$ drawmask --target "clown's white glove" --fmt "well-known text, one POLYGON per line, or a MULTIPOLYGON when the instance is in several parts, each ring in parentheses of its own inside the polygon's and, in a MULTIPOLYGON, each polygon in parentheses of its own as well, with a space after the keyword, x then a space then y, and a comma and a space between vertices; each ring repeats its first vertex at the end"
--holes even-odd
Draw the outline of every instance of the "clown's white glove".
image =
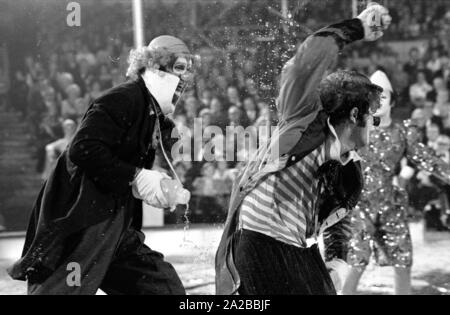
POLYGON ((350 266, 344 261, 340 259, 334 259, 334 260, 327 262, 326 261, 326 266, 330 274, 330 276, 332 280, 335 287, 336 291, 342 291, 345 282, 347 277, 350 270, 350 266))
POLYGON ((134 181, 132 183, 132 188, 133 196, 138 199, 143 200, 147 204, 154 207, 164 209, 174 207, 169 202, 161 187, 161 181, 164 179, 170 179, 170 177, 163 173, 146 169, 142 169, 136 176, 134 181))
POLYGON ((407 165, 402 168, 399 176, 404 179, 406 180, 410 180, 414 175, 415 174, 415 170, 409 166, 407 165))
POLYGON ((368 6, 358 17, 362 22, 364 28, 365 36, 365 41, 374 41, 380 38, 384 35, 384 31, 388 29, 392 21, 392 18, 389 14, 389 10, 383 6, 377 3, 373 2, 368 5, 368 6))

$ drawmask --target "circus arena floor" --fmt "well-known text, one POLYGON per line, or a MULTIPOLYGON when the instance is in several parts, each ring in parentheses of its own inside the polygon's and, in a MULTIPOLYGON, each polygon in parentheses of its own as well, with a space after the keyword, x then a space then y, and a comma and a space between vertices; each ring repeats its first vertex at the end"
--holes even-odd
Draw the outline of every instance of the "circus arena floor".
MULTIPOLYGON (((221 226, 202 225, 192 227, 186 232, 181 228, 172 228, 150 229, 145 231, 147 238, 146 243, 153 249, 164 253, 168 261, 172 263, 178 272, 189 294, 195 295, 200 294, 214 294, 214 254, 221 235, 221 226)), ((413 223, 411 227, 414 244, 413 292, 418 295, 450 295, 450 233, 424 233, 421 223, 413 223)), ((5 268, 20 254, 20 250, 24 240, 22 235, 12 235, 0 239, 0 295, 19 294, 26 294, 26 287, 24 283, 11 280, 6 273, 5 268)), ((393 273, 392 268, 381 268, 371 264, 363 277, 359 290, 360 294, 385 295, 393 293, 393 273)))

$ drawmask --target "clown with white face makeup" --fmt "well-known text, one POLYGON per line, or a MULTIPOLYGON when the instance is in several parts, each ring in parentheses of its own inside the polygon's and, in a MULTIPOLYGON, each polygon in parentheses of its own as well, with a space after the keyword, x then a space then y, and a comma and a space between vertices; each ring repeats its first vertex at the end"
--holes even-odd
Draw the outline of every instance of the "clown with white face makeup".
POLYGON ((28 281, 29 294, 37 295, 56 294, 95 294, 100 287, 107 294, 184 294, 185 290, 174 268, 164 260, 163 255, 152 250, 145 245, 142 230, 142 202, 157 208, 172 208, 176 205, 188 203, 190 196, 189 192, 183 189, 181 182, 171 179, 168 175, 152 169, 156 156, 156 151, 160 149, 170 165, 168 154, 173 143, 171 139, 175 125, 168 117, 174 110, 187 85, 191 82, 196 59, 180 39, 170 36, 161 36, 154 39, 149 46, 132 51, 129 58, 128 81, 113 88, 92 102, 70 144, 58 160, 55 168, 41 190, 34 207, 22 256, 8 271, 14 279, 28 281), (75 262, 80 270, 78 286, 67 286, 66 279, 68 266, 75 262))
POLYGON ((381 105, 377 112, 373 115, 380 118, 380 127, 389 126, 392 122, 391 116, 391 112, 392 108, 395 103, 395 97, 394 90, 391 83, 384 72, 378 71, 372 75, 371 79, 372 83, 376 84, 384 89, 381 96, 381 105))
POLYGON ((371 81, 383 89, 381 100, 381 106, 374 115, 380 119, 380 126, 371 131, 369 145, 366 150, 362 152, 365 187, 362 194, 361 200, 352 215, 353 236, 350 242, 350 248, 347 260, 352 267, 344 286, 343 293, 349 295, 355 294, 360 279, 373 254, 378 265, 394 267, 395 273, 395 294, 411 294, 411 270, 413 259, 411 237, 408 225, 407 217, 408 197, 406 191, 394 184, 398 176, 405 178, 411 177, 414 172, 410 167, 405 168, 400 172, 402 160, 406 159, 417 169, 431 173, 444 182, 450 183, 450 168, 444 161, 439 159, 431 149, 420 142, 422 138, 421 128, 408 121, 402 123, 394 122, 391 117, 391 111, 396 101, 394 90, 386 74, 381 71, 377 71, 371 76, 371 81))
MULTIPOLYGON (((177 38, 172 36, 165 35, 154 38, 147 47, 139 49, 133 52, 130 57, 130 65, 127 75, 129 77, 137 77, 141 76, 151 96, 156 100, 157 106, 165 117, 173 113, 184 92, 188 85, 192 82, 194 65, 198 58, 192 55, 184 42, 177 38)), ((179 200, 176 198, 169 199, 161 189, 161 181, 168 177, 163 174, 156 171, 145 170, 137 170, 135 181, 133 183, 133 193, 135 197, 142 200, 148 204, 161 208, 174 208, 179 200)), ((183 203, 188 203, 190 194, 185 190, 181 189, 183 197, 183 203)), ((159 122, 157 121, 154 133, 159 132, 159 122)), ((166 150, 171 148, 165 148, 161 146, 163 153, 166 157, 166 150)), ((179 181, 173 185, 181 187, 181 183, 179 181)), ((158 111, 157 107, 154 111, 158 111)), ((171 165, 170 161, 167 162, 171 165)))
POLYGON ((145 83, 150 92, 157 101, 164 115, 168 115, 172 113, 186 88, 193 78, 193 69, 195 62, 198 58, 190 54, 189 50, 183 42, 176 37, 168 36, 162 36, 155 38, 145 49, 135 51, 130 59, 131 63, 130 67, 128 71, 128 76, 132 77, 137 75, 134 71, 141 72, 145 83), (143 61, 147 63, 144 69, 139 67, 139 63, 143 61))

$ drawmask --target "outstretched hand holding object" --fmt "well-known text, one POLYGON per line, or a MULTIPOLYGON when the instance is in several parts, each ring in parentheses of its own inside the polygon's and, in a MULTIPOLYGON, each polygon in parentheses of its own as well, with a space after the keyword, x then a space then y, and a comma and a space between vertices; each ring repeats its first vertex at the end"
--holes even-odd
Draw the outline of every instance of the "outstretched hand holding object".
POLYGON ((132 191, 135 198, 142 200, 149 205, 158 208, 169 208, 173 210, 178 204, 187 204, 190 199, 190 193, 181 186, 176 180, 172 180, 169 176, 161 172, 143 169, 137 173, 135 180, 132 183, 132 191))

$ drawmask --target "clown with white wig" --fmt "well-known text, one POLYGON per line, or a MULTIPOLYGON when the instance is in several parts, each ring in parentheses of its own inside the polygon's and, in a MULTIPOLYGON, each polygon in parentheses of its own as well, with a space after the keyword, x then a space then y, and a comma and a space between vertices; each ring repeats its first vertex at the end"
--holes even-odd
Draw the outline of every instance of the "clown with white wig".
POLYGON ((434 151, 421 143, 422 135, 419 127, 408 121, 402 123, 394 122, 391 116, 391 111, 396 102, 396 95, 392 85, 385 72, 378 70, 371 77, 371 82, 383 88, 381 106, 375 114, 380 120, 380 126, 372 131, 370 137, 370 144, 362 154, 365 185, 360 202, 352 215, 353 236, 349 244, 348 262, 352 267, 344 286, 343 293, 349 295, 355 294, 360 279, 373 254, 378 266, 389 266, 395 268, 395 293, 400 295, 411 294, 411 269, 413 262, 412 242, 407 219, 408 197, 406 192, 396 184, 398 177, 408 178, 415 172, 410 167, 402 168, 402 160, 406 160, 417 169, 432 174, 446 183, 450 183, 450 168, 444 161, 437 157, 434 151))
POLYGON ((132 51, 129 58, 130 65, 127 73, 128 81, 113 88, 92 102, 71 142, 60 157, 37 198, 29 225, 22 257, 8 271, 14 279, 28 281, 28 292, 33 295, 62 294, 95 294, 99 288, 108 294, 184 294, 185 290, 174 268, 164 260, 163 255, 145 246, 142 230, 142 202, 157 208, 173 208, 178 204, 186 204, 191 196, 178 179, 172 179, 167 175, 152 169, 157 149, 161 150, 170 165, 169 153, 173 144, 172 135, 175 125, 168 117, 174 110, 182 94, 193 77, 195 61, 188 48, 180 39, 170 36, 161 36, 154 39, 149 46, 132 51))

